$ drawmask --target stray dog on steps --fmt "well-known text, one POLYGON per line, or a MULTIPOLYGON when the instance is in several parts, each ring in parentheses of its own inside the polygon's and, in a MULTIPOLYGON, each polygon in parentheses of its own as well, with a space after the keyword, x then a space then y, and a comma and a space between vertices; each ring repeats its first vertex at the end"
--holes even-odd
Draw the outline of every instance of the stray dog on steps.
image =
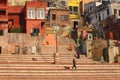
POLYGON ((65 69, 70 69, 70 67, 68 66, 64 66, 65 69))

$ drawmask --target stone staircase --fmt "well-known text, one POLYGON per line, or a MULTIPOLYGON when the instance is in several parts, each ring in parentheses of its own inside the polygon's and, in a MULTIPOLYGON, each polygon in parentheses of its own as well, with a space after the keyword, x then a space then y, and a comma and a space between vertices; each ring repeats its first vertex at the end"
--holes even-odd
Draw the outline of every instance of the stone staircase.
MULTIPOLYGON (((56 46, 54 45, 40 45, 40 49, 41 48, 39 53, 35 54, 28 54, 24 55, 20 54, 1 54, 0 57, 0 62, 21 62, 25 63, 23 62, 39 63, 54 63, 55 58, 54 55, 56 52, 56 46)), ((58 51, 60 54, 60 60, 61 64, 72 64, 72 60, 76 53, 75 48, 75 44, 73 40, 68 38, 60 37, 57 37, 61 39, 58 39, 58 44, 59 42, 58 47, 58 51), (69 44, 71 43, 72 49, 72 51, 71 51, 67 48, 69 48, 69 44)), ((81 59, 76 59, 77 64, 84 64, 99 63, 90 59, 87 59, 85 55, 81 55, 80 58, 81 59)))
POLYGON ((100 64, 100 62, 94 61, 91 59, 87 59, 85 55, 80 54, 80 59, 76 59, 77 69, 75 70, 72 69, 72 60, 75 54, 76 53, 74 49, 75 45, 73 41, 71 39, 71 42, 69 43, 68 38, 65 39, 63 38, 62 37, 60 42, 58 38, 58 42, 59 44, 58 47, 58 51, 60 54, 60 64, 53 64, 54 62, 54 54, 56 51, 56 46, 54 45, 40 45, 42 51, 37 54, 28 54, 24 55, 18 54, 1 54, 0 57, 0 80, 120 80, 120 65, 118 64, 107 64, 109 63, 100 64), (68 50, 69 44, 71 44, 72 46, 72 51, 70 51, 68 50), (64 44, 65 43, 67 44, 64 44))
MULTIPOLYGON (((70 45, 58 45, 58 52, 62 53, 66 53, 64 52, 69 53, 75 53, 74 46, 73 44, 72 47, 72 51, 70 51, 68 50, 69 46, 70 45)), ((47 52, 50 53, 55 53, 56 51, 56 46, 52 46, 42 45, 41 48, 41 53, 47 52)))
MULTIPOLYGON (((55 58, 54 57, 54 53, 48 53, 50 54, 46 53, 41 53, 43 54, 35 55, 21 55, 17 54, 13 55, 0 55, 0 62, 23 62, 38 63, 54 63, 55 58)), ((72 53, 63 53, 65 54, 61 54, 60 59, 60 63, 63 64, 72 64, 72 60, 74 56, 72 53)), ((95 63, 93 64, 99 63, 101 62, 93 61, 92 59, 88 59, 84 56, 86 55, 80 55, 80 59, 76 59, 76 63, 79 64, 91 64, 95 63)))
POLYGON ((0 80, 22 80, 20 79, 25 80, 89 80, 87 79, 92 80, 120 80, 120 65, 118 64, 83 64, 77 65, 77 69, 75 70, 71 69, 72 65, 68 64, 58 64, 60 65, 52 64, 46 64, 30 63, 29 64, 23 63, 7 63, 3 62, 5 63, 0 63, 0 80), (69 69, 68 69, 64 67, 69 67, 69 69))

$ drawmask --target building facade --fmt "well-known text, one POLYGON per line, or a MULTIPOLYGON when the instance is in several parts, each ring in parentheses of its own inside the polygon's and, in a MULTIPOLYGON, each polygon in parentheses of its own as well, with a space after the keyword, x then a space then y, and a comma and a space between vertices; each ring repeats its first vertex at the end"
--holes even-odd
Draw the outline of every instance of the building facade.
POLYGON ((8 5, 11 6, 25 6, 26 1, 35 1, 33 0, 8 0, 8 5))
POLYGON ((119 36, 119 26, 118 25, 120 24, 116 24, 117 20, 119 20, 119 15, 120 17, 119 12, 120 12, 119 10, 119 6, 120 4, 118 3, 110 2, 112 3, 103 3, 100 5, 96 6, 92 5, 94 6, 91 6, 93 3, 87 5, 86 3, 86 7, 88 7, 85 12, 86 12, 85 17, 89 24, 90 24, 96 28, 96 29, 100 30, 106 34, 106 38, 108 39, 110 38, 109 33, 112 32, 114 36, 113 38, 115 39, 116 34, 119 36), (115 25, 118 26, 118 29, 117 27, 115 29, 115 25))
POLYGON ((45 34, 45 30, 44 32, 45 28, 45 24, 44 26, 46 19, 46 3, 44 2, 39 2, 36 0, 33 2, 26 2, 25 9, 26 15, 25 13, 26 17, 25 15, 26 21, 26 33, 35 36, 33 35, 38 35, 40 31, 41 34, 45 34))
POLYGON ((69 10, 59 9, 55 10, 57 9, 50 9, 50 24, 51 26, 55 26, 57 24, 59 26, 60 26, 64 25, 69 24, 69 10))
POLYGON ((70 18, 72 19, 79 18, 80 14, 79 11, 80 13, 80 9, 79 2, 80 4, 79 0, 68 0, 68 5, 70 13, 70 18))
POLYGON ((0 1, 0 35, 3 35, 3 31, 8 27, 8 7, 7 9, 8 5, 7 7, 8 3, 7 5, 7 0, 3 0, 5 1, 0 1))

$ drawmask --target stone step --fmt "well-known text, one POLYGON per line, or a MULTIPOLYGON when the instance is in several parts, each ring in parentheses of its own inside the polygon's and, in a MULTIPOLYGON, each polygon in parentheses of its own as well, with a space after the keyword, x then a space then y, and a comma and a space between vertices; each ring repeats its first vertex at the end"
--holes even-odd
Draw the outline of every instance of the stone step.
MULTIPOLYGON (((44 68, 45 70, 45 68, 49 69, 47 68, 52 69, 56 68, 57 70, 57 68, 60 69, 60 68, 63 69, 63 68, 66 69, 63 67, 70 67, 73 65, 71 64, 67 65, 69 64, 42 64, 38 63, 40 64, 33 63, 29 64, 31 63, 27 64, 28 63, 24 64, 26 63, 22 64, 24 63, 0 63, 0 69, 5 68, 9 68, 7 69, 12 68, 27 68, 25 69, 30 68, 28 69, 33 68, 31 69, 35 68, 36 70, 36 68, 39 69, 44 68)), ((117 70, 116 69, 120 70, 120 65, 118 64, 110 64, 112 65, 108 64, 79 64, 78 66, 77 64, 77 69, 83 70, 81 69, 86 70, 92 70, 90 69, 95 70, 101 70, 99 69, 105 70, 103 69, 107 70, 111 70, 109 69, 113 70, 117 70)))
MULTIPOLYGON (((62 52, 75 52, 74 47, 74 45, 72 45, 72 51, 70 51, 68 50, 69 46, 70 45, 58 45, 58 53, 59 51, 62 52)), ((45 52, 43 51, 50 52, 55 52, 56 50, 56 46, 41 46, 41 52, 45 52)))
MULTIPOLYGON (((69 66, 58 66, 57 68, 56 66, 9 66, 8 68, 7 66, 2 66, 0 67, 0 70, 65 70, 65 67, 69 67, 70 68, 70 71, 72 69, 72 65, 69 66)), ((99 71, 99 70, 102 71, 102 70, 106 70, 106 71, 108 70, 109 71, 111 70, 111 71, 120 71, 120 68, 118 67, 116 69, 115 67, 111 67, 110 69, 109 67, 102 67, 101 69, 100 67, 95 67, 94 69, 93 67, 87 68, 87 67, 81 67, 81 66, 77 66, 77 70, 84 71, 84 70, 92 71, 95 70, 95 71, 99 71), (103 69, 102 69, 103 68, 103 69)))
MULTIPOLYGON (((16 54, 14 55, 0 55, 0 61, 15 61, 13 62, 18 61, 16 62, 21 61, 32 61, 34 57, 35 60, 33 61, 46 62, 52 62, 50 63, 54 62, 54 54, 47 54, 33 55, 22 55, 16 54)), ((62 54, 61 53, 60 58, 61 63, 72 63, 72 60, 74 56, 73 54, 69 54, 65 53, 66 54, 62 54)), ((76 59, 76 62, 79 63, 95 63, 97 62, 90 59, 88 59, 84 56, 86 55, 80 55, 80 59, 76 59)))
POLYGON ((65 67, 70 67, 73 65, 68 65, 64 64, 66 65, 58 64, 38 64, 34 63, 30 64, 24 63, 26 64, 20 63, 0 63, 0 79, 4 80, 8 80, 9 77, 9 80, 17 80, 21 79, 28 80, 34 80, 32 79, 37 80, 41 79, 44 80, 57 80, 55 79, 62 80, 60 79, 65 80, 80 80, 78 79, 87 80, 89 79, 94 80, 119 80, 120 78, 120 65, 118 64, 90 64, 82 65, 84 64, 78 65, 77 66, 77 70, 74 70, 70 68, 71 69, 66 69, 63 67, 67 66, 65 67))
POLYGON ((120 77, 114 76, 103 76, 105 77, 101 76, 87 76, 81 75, 83 76, 1 76, 2 80, 8 80, 9 77, 9 80, 22 80, 20 79, 24 80, 22 79, 27 80, 41 80, 39 79, 44 80, 89 80, 87 79, 92 80, 119 80, 120 78, 120 77))
POLYGON ((87 71, 75 70, 0 70, 0 75, 4 75, 5 77, 5 75, 9 76, 7 75, 11 76, 15 75, 13 76, 17 75, 15 76, 20 75, 25 75, 23 76, 27 75, 31 76, 30 75, 34 76, 38 75, 36 76, 44 75, 42 76, 46 75, 44 76, 49 75, 54 76, 59 75, 60 76, 64 75, 68 76, 79 75, 79 76, 83 75, 90 76, 90 75, 94 76, 98 75, 105 76, 112 76, 116 75, 119 76, 120 75, 120 71, 115 70, 117 71, 113 70, 115 71, 111 70, 106 70, 108 71, 103 70, 105 71, 99 70, 100 71, 93 70, 89 71, 91 70, 87 71))

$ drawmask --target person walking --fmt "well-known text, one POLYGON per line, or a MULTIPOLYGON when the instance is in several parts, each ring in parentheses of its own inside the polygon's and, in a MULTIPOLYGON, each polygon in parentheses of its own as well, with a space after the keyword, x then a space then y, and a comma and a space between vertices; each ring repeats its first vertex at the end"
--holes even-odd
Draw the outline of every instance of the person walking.
POLYGON ((76 61, 74 57, 73 60, 73 64, 72 69, 77 69, 76 65, 76 61))

